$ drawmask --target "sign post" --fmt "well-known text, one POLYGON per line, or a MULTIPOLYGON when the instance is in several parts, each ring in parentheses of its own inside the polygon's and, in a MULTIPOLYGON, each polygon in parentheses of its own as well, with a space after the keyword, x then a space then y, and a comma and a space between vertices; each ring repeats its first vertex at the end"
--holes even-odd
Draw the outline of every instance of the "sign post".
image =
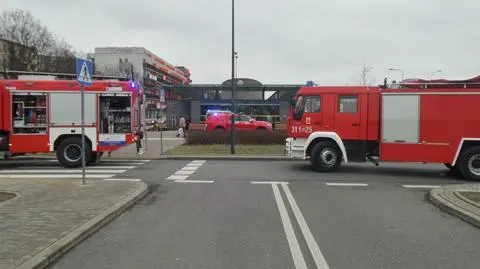
POLYGON ((80 85, 81 91, 81 139, 82 151, 81 155, 82 161, 82 184, 85 184, 85 168, 86 164, 85 147, 85 116, 84 97, 85 91, 84 86, 88 86, 92 85, 92 74, 93 66, 92 62, 86 59, 78 58, 76 60, 76 70, 77 80, 80 85))
POLYGON ((166 121, 165 102, 165 90, 162 88, 161 87, 159 91, 160 93, 160 145, 161 155, 163 155, 163 129, 166 121))

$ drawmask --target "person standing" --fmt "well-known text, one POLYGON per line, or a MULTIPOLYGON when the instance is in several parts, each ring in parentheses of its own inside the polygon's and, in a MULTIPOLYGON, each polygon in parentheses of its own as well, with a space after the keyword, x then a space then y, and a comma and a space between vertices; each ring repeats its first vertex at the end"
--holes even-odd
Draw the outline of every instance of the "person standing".
POLYGON ((186 121, 185 117, 181 116, 179 120, 179 127, 178 132, 176 136, 178 137, 180 136, 185 137, 185 133, 186 121))

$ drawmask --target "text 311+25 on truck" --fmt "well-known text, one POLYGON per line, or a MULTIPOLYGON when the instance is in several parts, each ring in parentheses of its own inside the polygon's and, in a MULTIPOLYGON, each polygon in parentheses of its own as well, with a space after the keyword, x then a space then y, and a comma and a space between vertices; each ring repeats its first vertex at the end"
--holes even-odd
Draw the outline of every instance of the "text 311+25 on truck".
MULTIPOLYGON (((81 89, 77 81, 71 80, 0 80, 0 151, 7 156, 31 153, 42 153, 55 152, 60 163, 66 167, 81 167, 82 163, 81 154, 81 89)), ((138 143, 142 136, 140 111, 141 95, 141 90, 136 83, 119 81, 94 81, 92 85, 84 88, 85 122, 85 152, 86 164, 95 163, 104 152, 112 152, 133 143, 138 143)))
POLYGON ((315 170, 321 172, 337 171, 342 162, 364 162, 368 160, 378 165, 378 161, 389 162, 405 162, 440 163, 463 176, 467 180, 480 180, 480 76, 472 79, 459 81, 447 80, 437 80, 433 81, 417 80, 405 81, 393 87, 386 84, 377 87, 357 86, 326 86, 304 87, 300 89, 292 102, 288 122, 288 136, 285 149, 287 156, 291 158, 308 159, 315 170))

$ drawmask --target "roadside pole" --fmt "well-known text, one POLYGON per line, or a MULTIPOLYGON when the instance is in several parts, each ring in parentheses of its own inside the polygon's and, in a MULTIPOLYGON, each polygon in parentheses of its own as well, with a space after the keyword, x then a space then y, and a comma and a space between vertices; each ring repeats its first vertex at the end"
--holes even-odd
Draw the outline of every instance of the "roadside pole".
POLYGON ((85 90, 83 85, 81 85, 81 126, 82 154, 82 184, 85 184, 85 165, 86 167, 85 158, 85 117, 84 100, 85 90))
POLYGON ((160 132, 160 143, 161 155, 163 155, 163 129, 164 123, 163 118, 160 123, 161 123, 160 132))
POLYGON ((165 90, 162 88, 159 89, 160 101, 160 123, 159 121, 160 127, 160 143, 161 155, 163 155, 163 129, 166 122, 165 99, 165 90))
POLYGON ((85 169, 86 165, 85 142, 85 90, 84 86, 88 86, 92 85, 92 74, 93 66, 92 62, 86 59, 80 58, 76 58, 76 70, 77 80, 80 86, 81 92, 81 145, 82 151, 81 149, 82 167, 82 184, 86 184, 86 176, 85 169))

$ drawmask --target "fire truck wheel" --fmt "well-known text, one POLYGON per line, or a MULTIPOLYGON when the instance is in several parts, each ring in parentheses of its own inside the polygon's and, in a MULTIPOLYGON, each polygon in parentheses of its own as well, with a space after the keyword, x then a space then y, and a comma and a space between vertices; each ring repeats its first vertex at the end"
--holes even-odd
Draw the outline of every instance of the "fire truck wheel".
POLYGON ((475 181, 480 181, 480 146, 476 146, 470 148, 463 152, 459 160, 458 166, 461 173, 466 180, 475 181))
MULTIPOLYGON (((70 137, 63 140, 58 146, 56 152, 57 158, 62 165, 69 168, 77 168, 82 166, 81 150, 82 148, 81 141, 81 137, 70 137)), ((85 156, 86 160, 85 161, 87 165, 90 161, 91 151, 90 147, 87 142, 85 145, 85 156)))
POLYGON ((327 141, 323 141, 316 144, 313 148, 311 153, 310 160, 312 167, 318 172, 331 172, 336 170, 340 167, 342 158, 341 153, 338 148, 334 143, 327 141))

